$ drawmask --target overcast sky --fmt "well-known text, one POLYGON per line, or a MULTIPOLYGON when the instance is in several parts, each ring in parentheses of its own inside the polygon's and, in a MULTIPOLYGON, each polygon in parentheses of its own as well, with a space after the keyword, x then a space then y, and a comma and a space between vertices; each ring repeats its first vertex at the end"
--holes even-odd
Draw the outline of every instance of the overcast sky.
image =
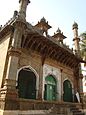
MULTIPOLYGON (((53 34, 58 28, 59 27, 67 38, 66 37, 67 44, 73 45, 71 44, 73 44, 72 40, 73 38, 72 25, 74 22, 74 21, 78 23, 79 27, 79 34, 85 31, 86 31, 86 0, 29 0, 32 2, 28 5, 27 10, 27 21, 31 23, 33 25, 34 25, 43 17, 47 18, 46 19, 52 27, 49 31, 49 34, 52 35, 53 35, 53 34)), ((0 0, 0 25, 4 25, 13 15, 14 10, 18 10, 19 9, 19 5, 18 1, 20 0, 0 0)))

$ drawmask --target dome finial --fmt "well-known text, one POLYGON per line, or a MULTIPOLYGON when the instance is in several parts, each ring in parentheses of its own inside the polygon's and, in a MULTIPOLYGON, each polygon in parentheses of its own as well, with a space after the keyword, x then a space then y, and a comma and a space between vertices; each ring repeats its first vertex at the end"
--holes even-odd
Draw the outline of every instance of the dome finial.
POLYGON ((59 26, 56 32, 59 33, 61 33, 61 29, 60 31, 59 26))
POLYGON ((42 22, 46 22, 46 19, 44 17, 39 21, 42 22))
POLYGON ((74 20, 74 24, 72 25, 72 29, 73 29, 77 28, 78 30, 78 25, 74 20))

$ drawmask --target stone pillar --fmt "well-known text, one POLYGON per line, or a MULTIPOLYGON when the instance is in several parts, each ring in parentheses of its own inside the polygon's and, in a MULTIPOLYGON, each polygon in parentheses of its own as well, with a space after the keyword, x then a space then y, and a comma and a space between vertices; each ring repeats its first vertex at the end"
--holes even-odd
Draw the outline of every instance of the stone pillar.
POLYGON ((80 73, 79 80, 79 84, 80 88, 79 89, 81 102, 83 103, 83 84, 82 80, 83 78, 83 74, 80 73))
POLYGON ((22 36, 26 27, 26 24, 23 22, 19 20, 17 20, 14 26, 15 26, 15 29, 13 38, 12 43, 12 47, 20 49, 18 48, 21 48, 21 42, 22 36))
POLYGON ((16 87, 16 78, 18 65, 19 57, 21 54, 21 49, 20 51, 21 45, 21 41, 23 32, 25 29, 25 25, 24 23, 20 21, 16 21, 14 27, 15 27, 14 34, 12 39, 12 43, 8 51, 7 60, 5 60, 9 63, 7 63, 6 74, 4 82, 4 86, 3 87, 0 91, 1 94, 0 99, 5 100, 3 105, 2 101, 1 103, 0 101, 0 106, 2 106, 2 109, 6 109, 11 110, 18 109, 19 106, 18 105, 17 101, 18 93, 16 87))
POLYGON ((9 110, 13 110, 18 109, 19 106, 17 101, 18 95, 18 93, 16 87, 16 79, 18 64, 19 57, 20 55, 20 51, 16 50, 13 48, 9 50, 8 53, 8 63, 6 71, 6 78, 4 79, 4 83, 3 87, 0 91, 0 95, 1 93, 0 98, 0 105, 1 109, 9 110))
POLYGON ((63 70, 61 68, 60 72, 61 70, 61 100, 63 103, 63 70))
POLYGON ((21 19, 25 20, 26 16, 26 11, 28 3, 30 3, 30 1, 28 0, 19 0, 20 5, 19 10, 19 15, 21 19))
POLYGON ((2 89, 0 91, 1 94, 0 99, 3 100, 4 100, 4 105, 1 100, 0 104, 2 108, 1 109, 10 110, 14 109, 13 110, 18 109, 18 107, 19 107, 17 102, 18 94, 17 90, 16 89, 16 78, 17 72, 18 62, 20 53, 21 52, 14 49, 10 49, 8 52, 9 60, 8 59, 8 64, 7 68, 6 77, 4 81, 4 85, 2 89))
POLYGON ((38 98, 39 100, 43 100, 43 66, 44 65, 40 64, 40 68, 39 81, 39 87, 38 94, 38 98))

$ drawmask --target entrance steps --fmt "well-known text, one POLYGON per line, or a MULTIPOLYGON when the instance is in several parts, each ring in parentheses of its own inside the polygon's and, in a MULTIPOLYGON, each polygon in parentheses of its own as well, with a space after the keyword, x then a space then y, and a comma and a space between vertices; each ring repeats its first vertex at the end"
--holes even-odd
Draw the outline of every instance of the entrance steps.
POLYGON ((47 110, 31 110, 27 111, 20 111, 18 115, 47 115, 48 114, 47 110))
POLYGON ((85 115, 85 113, 74 105, 75 106, 71 106, 70 109, 70 110, 73 114, 74 115, 85 115))
POLYGON ((66 115, 63 113, 52 112, 49 110, 30 110, 28 111, 20 111, 18 115, 66 115))
POLYGON ((46 101, 34 100, 35 101, 31 100, 20 100, 19 103, 19 111, 18 115, 85 115, 82 111, 82 104, 80 103, 76 103, 62 102, 50 102, 46 101))
POLYGON ((85 115, 85 113, 83 113, 80 109, 75 106, 71 106, 73 107, 70 107, 66 113, 65 112, 62 107, 62 112, 61 110, 59 111, 58 112, 58 108, 55 107, 48 110, 32 110, 24 111, 20 111, 18 115, 85 115))

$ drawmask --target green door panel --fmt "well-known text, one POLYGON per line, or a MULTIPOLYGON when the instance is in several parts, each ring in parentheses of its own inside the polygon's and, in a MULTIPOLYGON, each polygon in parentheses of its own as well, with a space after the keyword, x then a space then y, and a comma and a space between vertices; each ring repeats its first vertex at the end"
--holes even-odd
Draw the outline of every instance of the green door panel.
POLYGON ((49 101, 56 100, 56 81, 54 77, 52 76, 47 76, 46 79, 45 79, 47 84, 45 84, 45 88, 44 99, 49 101))
POLYGON ((67 81, 64 81, 63 86, 63 92, 64 92, 63 96, 63 100, 66 102, 72 102, 73 100, 72 87, 72 86, 69 80, 65 80, 67 81))
POLYGON ((52 85, 47 85, 47 100, 52 100, 53 98, 53 90, 52 85))
POLYGON ((36 99, 36 77, 34 73, 29 69, 29 71, 25 70, 22 69, 19 73, 18 78, 18 84, 17 89, 18 87, 18 93, 20 98, 31 99, 36 99))

